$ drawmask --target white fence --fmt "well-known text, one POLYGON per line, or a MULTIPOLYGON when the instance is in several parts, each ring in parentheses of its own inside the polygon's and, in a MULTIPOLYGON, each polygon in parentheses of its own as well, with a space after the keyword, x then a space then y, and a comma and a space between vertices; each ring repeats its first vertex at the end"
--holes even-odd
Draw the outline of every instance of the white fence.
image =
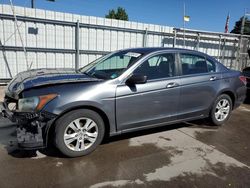
MULTIPOLYGON (((229 33, 225 34, 226 33, 211 32, 192 30, 185 30, 185 44, 184 48, 200 51, 210 55, 214 57, 226 66, 232 69, 240 70, 245 66, 249 65, 249 57, 247 54, 247 50, 249 47, 249 42, 250 36, 234 34, 229 33)), ((178 47, 183 48, 184 41, 183 40, 183 36, 184 34, 183 29, 174 28, 174 47, 178 47)), ((168 39, 170 38, 166 38, 166 44, 172 41, 168 39)), ((163 43, 165 42, 164 39, 163 43)))
MULTIPOLYGON (((178 47, 183 47, 182 31, 171 27, 134 22, 108 19, 96 17, 56 12, 44 10, 21 7, 14 7, 14 11, 17 16, 17 24, 20 32, 20 36, 15 24, 12 10, 9 5, 0 5, 0 38, 3 45, 0 48, 0 79, 11 77, 22 71, 27 70, 27 65, 32 68, 59 68, 81 66, 85 65, 104 54, 119 49, 137 47, 157 47, 161 46, 178 47), (22 40, 27 52, 27 61, 23 51, 22 40), (7 62, 11 72, 11 76, 8 70, 7 62)), ((186 44, 187 48, 194 49, 205 52, 219 59, 230 59, 225 65, 236 68, 236 51, 239 41, 239 36, 235 35, 224 35, 221 33, 216 34, 202 33, 193 31, 185 34, 187 39, 186 44)))

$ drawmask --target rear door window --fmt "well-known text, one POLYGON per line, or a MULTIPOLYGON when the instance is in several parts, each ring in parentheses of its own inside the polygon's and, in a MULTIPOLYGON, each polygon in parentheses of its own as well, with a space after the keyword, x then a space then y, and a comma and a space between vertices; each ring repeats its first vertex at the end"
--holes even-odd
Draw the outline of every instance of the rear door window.
POLYGON ((205 57, 191 54, 180 54, 180 58, 182 70, 182 74, 185 75, 200 74, 204 73, 215 72, 216 69, 215 64, 216 63, 206 60, 206 58, 205 57))

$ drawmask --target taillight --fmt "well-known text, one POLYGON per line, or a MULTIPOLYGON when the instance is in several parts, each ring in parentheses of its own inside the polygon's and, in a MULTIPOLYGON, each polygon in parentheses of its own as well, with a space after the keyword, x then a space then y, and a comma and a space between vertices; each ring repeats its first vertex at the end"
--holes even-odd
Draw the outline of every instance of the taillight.
POLYGON ((239 79, 246 85, 247 84, 247 80, 245 76, 239 76, 239 79))

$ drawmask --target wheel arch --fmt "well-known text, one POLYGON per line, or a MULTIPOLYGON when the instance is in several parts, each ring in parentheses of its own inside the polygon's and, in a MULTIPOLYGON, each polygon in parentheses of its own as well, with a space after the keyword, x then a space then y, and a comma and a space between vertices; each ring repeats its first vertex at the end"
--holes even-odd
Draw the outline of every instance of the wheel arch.
POLYGON ((86 109, 91 110, 99 114, 103 120, 104 121, 105 129, 105 133, 104 138, 109 136, 110 128, 110 123, 109 119, 107 115, 104 111, 99 108, 89 105, 79 105, 81 106, 77 106, 69 108, 65 110, 57 116, 55 120, 50 125, 46 127, 45 134, 46 138, 46 147, 51 139, 52 139, 55 128, 55 122, 64 115, 71 111, 81 109, 86 109))
POLYGON ((234 93, 235 92, 233 92, 230 90, 224 90, 222 91, 221 91, 217 97, 223 94, 225 94, 229 96, 231 98, 232 102, 232 109, 234 109, 236 97, 234 93))
POLYGON ((217 120, 214 115, 215 113, 215 109, 217 105, 217 101, 219 101, 219 97, 222 95, 226 95, 230 98, 232 103, 232 107, 229 112, 230 113, 234 108, 235 102, 235 98, 236 100, 234 92, 228 89, 226 89, 224 90, 220 92, 219 92, 214 101, 212 105, 211 106, 209 113, 209 119, 213 125, 217 125, 217 126, 221 125, 225 123, 225 121, 227 121, 230 116, 228 115, 225 120, 219 121, 217 120))

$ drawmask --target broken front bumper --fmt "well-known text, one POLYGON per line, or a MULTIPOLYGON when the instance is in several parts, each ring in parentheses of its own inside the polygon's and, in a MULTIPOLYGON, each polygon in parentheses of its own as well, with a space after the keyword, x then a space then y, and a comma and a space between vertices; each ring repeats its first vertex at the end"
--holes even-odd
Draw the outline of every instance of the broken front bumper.
POLYGON ((22 112, 12 111, 8 109, 8 105, 5 103, 0 103, 0 108, 1 116, 2 116, 17 124, 17 136, 18 146, 23 149, 34 149, 43 148, 47 146, 48 135, 48 131, 51 125, 54 121, 56 117, 56 115, 46 112, 22 112))

